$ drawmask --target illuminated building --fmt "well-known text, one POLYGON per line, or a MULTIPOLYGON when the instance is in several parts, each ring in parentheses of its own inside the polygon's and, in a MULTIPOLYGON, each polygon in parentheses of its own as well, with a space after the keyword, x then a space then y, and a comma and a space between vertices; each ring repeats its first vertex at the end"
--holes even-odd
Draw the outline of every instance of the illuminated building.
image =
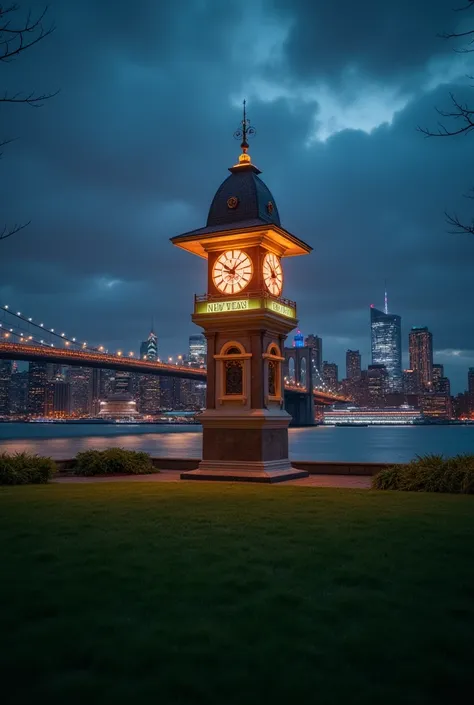
POLYGON ((137 401, 137 405, 139 412, 144 415, 153 416, 158 415, 161 409, 161 381, 163 378, 151 375, 141 375, 139 382, 139 393, 137 401))
POLYGON ((432 385, 434 391, 438 391, 439 380, 444 377, 444 366, 441 364, 433 364, 432 369, 432 385))
POLYGON ((389 388, 389 381, 387 369, 383 364, 373 364, 368 366, 367 375, 367 383, 368 405, 375 408, 383 408, 386 403, 386 394, 389 388))
POLYGON ((420 391, 420 377, 417 371, 411 369, 403 370, 403 392, 406 394, 418 394, 420 391))
POLYGON ((427 327, 413 327, 410 332, 409 337, 409 346, 410 368, 419 373, 421 387, 425 390, 432 388, 433 374, 433 348, 432 335, 427 327))
POLYGON ((395 314, 391 314, 386 311, 381 311, 373 306, 370 307, 371 324, 371 352, 373 365, 382 365, 386 367, 389 388, 393 391, 401 391, 402 387, 402 372, 401 361, 402 357, 401 348, 401 317, 395 314))
POLYGON ((347 350, 346 355, 346 378, 349 380, 357 380, 361 378, 361 356, 359 350, 347 350))
POLYGON ((46 392, 48 381, 48 364, 41 362, 29 362, 28 394, 28 414, 32 416, 44 416, 46 411, 46 392))
POLYGON ((468 373, 468 389, 469 409, 470 413, 474 414, 474 367, 470 367, 468 373))
POLYGON ((296 334, 293 337, 293 347, 304 347, 304 337, 300 330, 297 330, 296 334))
POLYGON ((70 411, 74 416, 83 417, 90 416, 92 409, 93 377, 91 368, 83 367, 74 367, 70 366, 68 370, 67 375, 67 380, 70 384, 70 411))
POLYGON ((430 392, 420 396, 420 406, 424 416, 428 418, 448 419, 452 418, 453 414, 450 395, 436 392, 430 392))
POLYGON ((100 401, 100 408, 99 417, 114 420, 134 420, 139 415, 136 406, 136 401, 132 399, 131 395, 127 394, 116 394, 106 400, 100 401))
POLYGON ((338 424, 347 425, 410 425, 423 420, 419 410, 413 408, 407 405, 400 406, 402 407, 378 409, 353 407, 349 407, 345 409, 331 409, 324 412, 323 424, 327 425, 334 425, 338 424))
POLYGON ((131 373, 126 371, 116 370, 115 375, 113 389, 113 393, 121 395, 125 394, 132 393, 132 386, 131 373))
POLYGON ((336 391, 338 387, 338 367, 336 363, 324 361, 322 365, 322 374, 323 380, 328 387, 333 390, 336 391))
POLYGON ((158 359, 158 339, 156 334, 151 329, 147 340, 141 343, 140 348, 140 356, 143 360, 145 358, 152 361, 158 359))
POLYGON ((322 369, 322 338, 319 337, 313 334, 309 334, 304 341, 305 345, 311 349, 311 353, 313 373, 315 369, 320 372, 322 369))
POLYGON ((52 412, 55 417, 63 418, 69 416, 71 411, 71 384, 65 381, 58 380, 52 383, 52 412))
POLYGON ((20 372, 14 371, 11 376, 10 393, 10 415, 21 415, 26 414, 28 405, 28 387, 29 371, 24 371, 20 372))
POLYGON ((196 334, 189 337, 189 361, 193 367, 206 367, 207 345, 206 337, 202 334, 196 334))
POLYGON ((11 386, 12 370, 12 362, 8 361, 0 360, 0 417, 10 415, 11 386))

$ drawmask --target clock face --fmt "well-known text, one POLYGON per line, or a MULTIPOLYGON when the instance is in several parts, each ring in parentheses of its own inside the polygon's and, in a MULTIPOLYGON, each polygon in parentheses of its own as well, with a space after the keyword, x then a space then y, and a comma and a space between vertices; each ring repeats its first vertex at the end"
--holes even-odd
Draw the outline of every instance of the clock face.
POLYGON ((243 251, 237 249, 226 251, 218 257, 213 267, 212 275, 215 286, 224 294, 234 294, 238 293, 246 287, 252 278, 253 272, 253 266, 250 257, 243 251))
POLYGON ((265 284, 270 294, 278 297, 281 293, 283 285, 283 273, 280 260, 274 253, 267 253, 264 258, 263 263, 263 276, 265 284))

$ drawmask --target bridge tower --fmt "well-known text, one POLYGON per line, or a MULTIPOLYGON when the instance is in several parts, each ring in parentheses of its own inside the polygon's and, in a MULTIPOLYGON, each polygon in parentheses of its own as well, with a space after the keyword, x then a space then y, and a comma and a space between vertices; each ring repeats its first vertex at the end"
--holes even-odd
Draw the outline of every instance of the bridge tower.
POLYGON ((315 412, 313 391, 314 387, 313 371, 312 348, 308 346, 284 348, 284 378, 288 383, 289 387, 285 396, 285 407, 292 418, 291 426, 309 426, 315 424, 315 412))
POLYGON ((283 353, 285 337, 297 324, 296 303, 282 298, 283 284, 282 258, 310 253, 312 248, 284 229, 272 194, 259 177, 260 171, 252 162, 248 150, 248 137, 255 132, 247 119, 244 105, 243 121, 235 136, 241 140, 241 152, 238 162, 229 169, 230 174, 217 190, 210 207, 206 227, 171 238, 173 244, 195 255, 205 258, 208 263, 207 294, 195 297, 193 322, 202 327, 207 340, 207 408, 200 417, 203 428, 203 457, 197 470, 181 474, 183 479, 229 479, 266 482, 275 482, 305 475, 291 467, 288 455, 288 426, 291 418, 283 407, 283 353))

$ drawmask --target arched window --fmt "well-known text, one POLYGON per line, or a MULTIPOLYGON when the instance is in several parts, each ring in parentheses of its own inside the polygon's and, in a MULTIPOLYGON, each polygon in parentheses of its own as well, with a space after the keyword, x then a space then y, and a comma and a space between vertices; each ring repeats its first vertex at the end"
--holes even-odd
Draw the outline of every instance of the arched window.
POLYGON ((230 360, 225 362, 225 396, 238 395, 243 395, 243 363, 238 360, 230 360))
POLYGON ((219 354, 214 356, 218 365, 218 371, 219 387, 218 391, 219 403, 238 401, 246 404, 249 397, 249 391, 250 371, 249 367, 251 354, 247 353, 243 345, 236 341, 230 341, 223 345, 219 354))
POLYGON ((282 391, 283 387, 282 374, 282 363, 284 359, 281 355, 279 346, 274 341, 268 345, 266 353, 263 356, 265 362, 264 367, 266 379, 265 384, 265 404, 281 404, 282 400, 282 391))
POLYGON ((277 394, 277 376, 279 369, 279 365, 278 361, 270 359, 268 363, 268 395, 271 397, 275 397, 277 394))
POLYGON ((293 384, 294 384, 296 380, 295 377, 295 362, 294 357, 290 356, 288 364, 288 368, 289 382, 293 384))
POLYGON ((303 388, 307 386, 307 369, 306 358, 303 357, 300 362, 300 384, 303 388))

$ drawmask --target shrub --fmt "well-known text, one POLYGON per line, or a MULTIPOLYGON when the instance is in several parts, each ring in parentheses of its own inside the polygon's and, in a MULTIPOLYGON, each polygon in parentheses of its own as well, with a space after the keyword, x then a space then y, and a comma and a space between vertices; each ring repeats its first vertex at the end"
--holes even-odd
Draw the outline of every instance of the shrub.
POLYGON ((418 457, 407 464, 396 466, 382 470, 372 478, 372 488, 383 490, 418 491, 450 493, 459 493, 474 494, 474 455, 460 455, 450 458, 445 458, 439 455, 428 455, 422 457, 418 457))
POLYGON ((47 483, 52 477, 57 470, 56 465, 51 458, 28 454, 24 452, 11 455, 6 453, 0 453, 0 485, 41 484, 47 483))
POLYGON ((157 471, 152 464, 150 457, 147 453, 127 450, 119 448, 111 448, 103 451, 90 450, 77 454, 76 459, 76 463, 73 469, 73 474, 83 476, 107 475, 120 474, 149 474, 157 471))

